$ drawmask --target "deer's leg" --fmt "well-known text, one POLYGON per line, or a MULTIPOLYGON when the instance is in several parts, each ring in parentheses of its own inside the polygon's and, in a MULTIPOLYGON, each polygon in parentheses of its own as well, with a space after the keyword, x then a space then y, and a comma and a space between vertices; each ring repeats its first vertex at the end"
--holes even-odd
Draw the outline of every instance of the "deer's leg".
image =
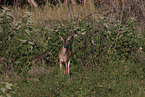
POLYGON ((60 60, 60 70, 62 67, 62 62, 60 60))
POLYGON ((67 62, 65 62, 66 66, 66 75, 67 73, 67 62))
POLYGON ((60 60, 60 74, 62 74, 62 62, 60 60))
POLYGON ((69 71, 70 59, 68 62, 68 74, 69 76, 69 71))

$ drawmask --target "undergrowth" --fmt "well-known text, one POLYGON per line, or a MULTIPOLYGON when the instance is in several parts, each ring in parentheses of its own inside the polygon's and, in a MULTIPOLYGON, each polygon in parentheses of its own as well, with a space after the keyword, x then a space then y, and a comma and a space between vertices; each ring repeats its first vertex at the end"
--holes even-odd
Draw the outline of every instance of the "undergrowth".
POLYGON ((71 66, 71 73, 69 78, 67 75, 61 74, 58 72, 59 68, 57 69, 53 67, 50 69, 51 73, 47 76, 37 76, 37 78, 40 77, 39 80, 30 80, 27 82, 15 82, 19 87, 17 90, 17 96, 50 96, 48 97, 55 96, 61 96, 59 97, 66 96, 79 96, 83 97, 90 96, 96 97, 97 96, 102 97, 106 96, 111 97, 123 97, 121 96, 130 97, 143 97, 144 95, 144 72, 143 72, 141 64, 136 64, 129 62, 117 62, 119 63, 109 64, 106 67, 106 64, 100 64, 103 66, 97 66, 99 67, 94 69, 96 70, 90 70, 85 69, 82 72, 76 71, 76 67, 80 67, 78 66, 71 66))

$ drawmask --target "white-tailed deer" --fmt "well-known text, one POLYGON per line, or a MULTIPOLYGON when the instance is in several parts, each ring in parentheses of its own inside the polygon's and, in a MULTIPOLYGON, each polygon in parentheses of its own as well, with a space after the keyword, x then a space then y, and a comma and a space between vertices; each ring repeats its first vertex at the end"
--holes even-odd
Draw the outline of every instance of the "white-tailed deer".
POLYGON ((61 40, 62 42, 63 40, 63 45, 59 50, 58 54, 60 66, 60 70, 62 67, 62 62, 64 62, 66 67, 65 66, 66 70, 66 75, 68 73, 69 76, 69 70, 70 60, 71 52, 68 45, 67 46, 67 41, 71 39, 71 36, 69 36, 66 40, 61 37, 63 36, 60 36, 61 40))

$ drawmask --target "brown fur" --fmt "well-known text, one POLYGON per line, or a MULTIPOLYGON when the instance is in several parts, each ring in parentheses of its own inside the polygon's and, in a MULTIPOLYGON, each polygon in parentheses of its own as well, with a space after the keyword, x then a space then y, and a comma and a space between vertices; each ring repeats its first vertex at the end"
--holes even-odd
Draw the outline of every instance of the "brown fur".
POLYGON ((67 41, 70 40, 71 36, 69 37, 67 38, 69 39, 65 40, 61 37, 60 37, 63 42, 63 46, 59 49, 58 55, 60 64, 60 68, 62 68, 62 62, 64 62, 66 66, 66 73, 67 71, 69 76, 69 70, 70 60, 71 52, 67 45, 67 41))

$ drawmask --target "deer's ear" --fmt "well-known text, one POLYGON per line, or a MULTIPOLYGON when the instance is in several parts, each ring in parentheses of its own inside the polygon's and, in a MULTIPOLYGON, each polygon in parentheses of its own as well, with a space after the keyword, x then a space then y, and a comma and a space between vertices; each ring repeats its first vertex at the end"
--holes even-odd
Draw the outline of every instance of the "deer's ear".
POLYGON ((62 42, 64 39, 61 37, 63 36, 59 36, 62 42))
POLYGON ((67 40, 67 41, 71 39, 72 36, 69 36, 67 40))

